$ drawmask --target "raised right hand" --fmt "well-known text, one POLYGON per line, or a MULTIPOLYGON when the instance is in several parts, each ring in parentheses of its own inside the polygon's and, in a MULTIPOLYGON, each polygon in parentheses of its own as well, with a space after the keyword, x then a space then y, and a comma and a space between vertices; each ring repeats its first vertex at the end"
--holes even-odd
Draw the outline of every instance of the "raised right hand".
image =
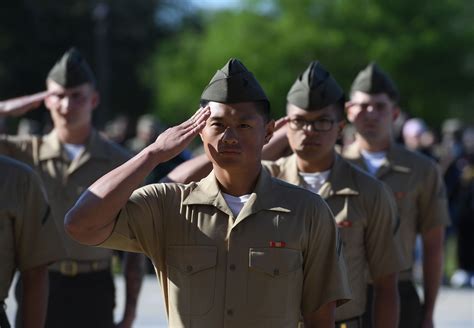
POLYGON ((160 160, 163 162, 172 159, 185 149, 197 134, 200 133, 205 126, 206 122, 210 115, 210 107, 208 106, 204 108, 201 108, 188 120, 176 126, 169 128, 159 135, 155 142, 149 146, 147 148, 154 153, 159 154, 160 160))
POLYGON ((49 91, 44 91, 35 94, 9 99, 4 101, 0 101, 0 116, 19 116, 31 110, 39 107, 45 98, 52 93, 49 91))

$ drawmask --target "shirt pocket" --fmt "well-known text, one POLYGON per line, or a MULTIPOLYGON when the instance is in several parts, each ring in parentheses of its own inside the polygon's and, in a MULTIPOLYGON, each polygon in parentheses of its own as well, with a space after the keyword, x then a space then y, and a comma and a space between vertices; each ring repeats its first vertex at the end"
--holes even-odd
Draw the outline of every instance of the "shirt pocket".
POLYGON ((282 248, 250 248, 249 253, 249 266, 247 292, 247 301, 250 311, 260 316, 283 317, 288 318, 299 314, 301 301, 303 277, 302 270, 302 253, 298 250, 282 248))
POLYGON ((215 283, 217 256, 217 248, 214 246, 169 246, 167 249, 167 260, 169 300, 172 311, 185 315, 203 315, 209 311, 213 306, 215 293, 215 283))

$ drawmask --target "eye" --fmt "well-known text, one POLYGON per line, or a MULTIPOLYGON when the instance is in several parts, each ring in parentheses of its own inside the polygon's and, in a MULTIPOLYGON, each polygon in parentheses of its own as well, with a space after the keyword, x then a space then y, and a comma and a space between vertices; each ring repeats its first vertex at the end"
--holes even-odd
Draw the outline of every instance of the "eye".
POLYGON ((240 128, 245 129, 251 128, 251 126, 249 124, 243 123, 239 125, 240 128))
POLYGON ((215 122, 211 122, 210 125, 210 126, 218 128, 223 127, 224 127, 224 124, 223 123, 214 121, 215 122))

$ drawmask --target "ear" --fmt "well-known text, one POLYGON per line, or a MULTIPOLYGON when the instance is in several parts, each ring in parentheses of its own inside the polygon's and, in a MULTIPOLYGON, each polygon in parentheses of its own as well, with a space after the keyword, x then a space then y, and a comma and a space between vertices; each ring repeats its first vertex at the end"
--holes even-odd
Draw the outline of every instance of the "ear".
POLYGON ((353 105, 351 101, 347 101, 345 104, 345 112, 347 120, 352 123, 355 119, 356 116, 351 109, 352 105, 353 105))
POLYGON ((47 110, 50 111, 52 106, 52 101, 51 96, 47 96, 44 100, 44 104, 47 110))
POLYGON ((98 91, 94 90, 93 93, 91 102, 92 102, 93 109, 97 108, 100 103, 100 93, 99 95, 98 91))
POLYGON ((398 105, 394 105, 392 111, 392 121, 395 121, 398 117, 400 114, 401 110, 399 106, 398 105))
POLYGON ((275 127, 275 122, 272 118, 265 126, 265 144, 267 144, 270 140, 272 138, 275 127))
POLYGON ((337 123, 338 125, 338 134, 341 135, 346 125, 346 121, 343 119, 337 123))

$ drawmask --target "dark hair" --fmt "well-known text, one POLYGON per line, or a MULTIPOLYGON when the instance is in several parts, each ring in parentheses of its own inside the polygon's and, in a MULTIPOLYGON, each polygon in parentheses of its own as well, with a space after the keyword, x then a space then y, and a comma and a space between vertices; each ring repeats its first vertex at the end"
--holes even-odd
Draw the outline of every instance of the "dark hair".
MULTIPOLYGON (((264 119, 265 123, 269 122, 270 120, 270 111, 271 109, 270 102, 266 100, 261 100, 257 101, 250 101, 255 104, 258 112, 264 119)), ((201 99, 200 102, 200 107, 204 107, 208 105, 210 101, 209 100, 201 99)))

